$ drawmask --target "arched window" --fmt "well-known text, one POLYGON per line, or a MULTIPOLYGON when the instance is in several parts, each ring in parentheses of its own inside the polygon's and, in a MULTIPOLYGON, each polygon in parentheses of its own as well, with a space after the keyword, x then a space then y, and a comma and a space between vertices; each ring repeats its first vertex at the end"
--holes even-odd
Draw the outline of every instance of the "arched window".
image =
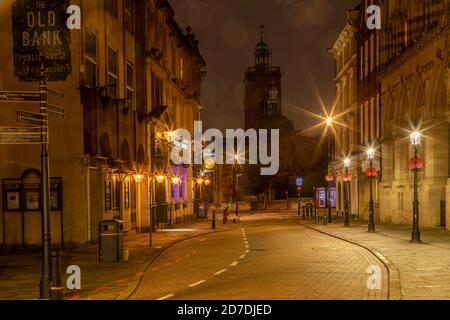
POLYGON ((124 139, 121 144, 120 151, 120 156, 122 161, 130 161, 130 151, 128 141, 125 139, 124 139))
POLYGON ((108 134, 104 133, 102 133, 99 140, 100 140, 100 156, 106 158, 111 158, 111 147, 109 138, 108 134))

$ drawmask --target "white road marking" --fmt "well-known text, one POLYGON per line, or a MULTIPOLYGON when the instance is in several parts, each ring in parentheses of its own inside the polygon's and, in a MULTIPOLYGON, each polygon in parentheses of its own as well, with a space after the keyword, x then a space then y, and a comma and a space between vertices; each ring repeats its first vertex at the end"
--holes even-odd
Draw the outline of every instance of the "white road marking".
POLYGON ((169 294, 167 295, 157 299, 155 300, 165 300, 170 298, 174 296, 174 294, 169 294))
POLYGON ((231 265, 230 263, 230 266, 234 266, 234 267, 238 265, 239 262, 238 261, 234 261, 231 265))
POLYGON ((244 251, 247 253, 248 253, 251 251, 249 250, 244 251))
POLYGON ((245 258, 247 256, 244 254, 240 256, 240 258, 241 260, 245 258))
POLYGON ((219 275, 227 271, 227 269, 223 269, 219 271, 215 273, 213 274, 215 275, 219 275))
POLYGON ((249 248, 250 248, 250 246, 248 244, 244 247, 249 248))
POLYGON ((202 280, 200 281, 199 281, 195 283, 188 285, 190 287, 194 287, 203 283, 207 281, 206 280, 202 280))

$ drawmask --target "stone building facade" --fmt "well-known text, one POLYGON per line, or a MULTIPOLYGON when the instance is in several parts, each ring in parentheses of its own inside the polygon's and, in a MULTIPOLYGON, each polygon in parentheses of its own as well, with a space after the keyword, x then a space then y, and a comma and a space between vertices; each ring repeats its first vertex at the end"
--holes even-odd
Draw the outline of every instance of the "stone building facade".
MULTIPOLYGON (((352 199, 358 201, 355 213, 364 220, 368 220, 368 179, 364 175, 367 165, 366 149, 373 146, 377 151, 375 165, 378 170, 377 183, 374 189, 375 217, 377 221, 399 224, 411 224, 413 217, 413 175, 408 165, 413 153, 409 135, 414 130, 420 130, 424 136, 419 147, 419 157, 424 160, 424 168, 420 173, 419 185, 420 221, 421 226, 449 226, 450 199, 449 174, 449 141, 448 112, 450 100, 449 67, 449 31, 450 1, 371 1, 365 0, 353 10, 348 11, 350 25, 355 28, 357 81, 356 86, 356 112, 350 112, 345 121, 349 138, 339 136, 345 146, 339 149, 352 159, 352 175, 358 191, 352 199), (379 5, 382 10, 382 30, 369 30, 366 25, 367 7, 372 4, 379 5), (351 120, 351 114, 356 114, 356 123, 351 120)), ((338 60, 341 44, 346 26, 331 50, 338 60)), ((336 82, 341 83, 339 77, 336 82)))
MULTIPOLYGON (((402 223, 410 224, 412 220, 413 186, 413 176, 408 166, 409 160, 413 155, 408 135, 414 128, 423 131, 424 137, 419 148, 419 157, 424 160, 425 166, 421 172, 419 181, 420 225, 425 226, 439 226, 441 222, 441 201, 447 201, 447 212, 450 212, 448 191, 449 165, 449 137, 448 112, 450 104, 449 60, 450 46, 450 0, 438 1, 386 1, 382 7, 384 16, 381 37, 381 59, 382 69, 379 76, 381 88, 383 112, 382 139, 382 178, 380 184, 380 217, 383 222, 402 223)), ((447 229, 449 226, 449 214, 447 214, 447 229)))
MULTIPOLYGON (((116 218, 123 220, 125 231, 145 232, 155 227, 187 219, 193 215, 192 167, 175 168, 167 157, 171 147, 170 132, 176 128, 192 129, 194 120, 200 116, 200 88, 204 73, 200 70, 205 64, 199 52, 198 43, 190 29, 182 31, 174 19, 174 12, 167 0, 147 0, 143 1, 123 0, 100 1, 76 0, 69 3, 80 6, 82 14, 82 30, 72 30, 70 46, 72 71, 65 81, 49 82, 49 87, 64 92, 64 98, 50 98, 49 102, 65 108, 65 121, 50 120, 50 174, 63 186, 53 198, 60 203, 52 212, 52 243, 68 246, 78 246, 97 241, 100 220, 116 218)), ((40 185, 40 150, 39 146, 1 145, 0 170, 3 198, 7 201, 8 194, 4 187, 12 179, 20 185, 40 185)), ((1 245, 29 246, 41 244, 41 216, 38 193, 36 193, 36 206, 32 208, 21 207, 17 210, 9 210, 3 205, 0 233, 1 245)), ((0 53, 0 59, 3 63, 0 72, 0 90, 37 90, 37 84, 20 82, 14 75, 13 65, 12 20, 12 0, 5 0, 0 7, 0 25, 4 48, 0 53)), ((13 126, 16 122, 16 108, 10 104, 4 107, 1 102, 0 126, 13 126)), ((27 195, 23 189, 18 195, 22 201, 27 201, 27 195)), ((29 110, 37 112, 38 106, 30 105, 29 110)))
POLYGON ((357 142, 358 137, 357 132, 358 114, 356 94, 357 84, 357 51, 354 27, 349 23, 347 23, 337 38, 330 50, 335 59, 335 71, 336 105, 334 114, 338 116, 334 125, 334 129, 336 133, 334 162, 331 164, 336 181, 336 208, 338 216, 343 214, 345 209, 345 188, 343 178, 345 171, 343 160, 349 156, 352 160, 352 166, 349 171, 353 177, 350 188, 350 212, 354 214, 358 212, 357 208, 358 198, 358 182, 359 176, 357 155, 359 151, 359 146, 357 142))

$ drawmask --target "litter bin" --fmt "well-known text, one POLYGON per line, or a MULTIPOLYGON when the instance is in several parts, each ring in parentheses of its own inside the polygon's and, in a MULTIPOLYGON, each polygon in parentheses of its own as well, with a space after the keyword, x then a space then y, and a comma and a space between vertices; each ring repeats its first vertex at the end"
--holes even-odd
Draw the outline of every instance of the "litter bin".
POLYGON ((123 260, 123 221, 117 220, 106 220, 99 223, 99 262, 118 262, 123 260))

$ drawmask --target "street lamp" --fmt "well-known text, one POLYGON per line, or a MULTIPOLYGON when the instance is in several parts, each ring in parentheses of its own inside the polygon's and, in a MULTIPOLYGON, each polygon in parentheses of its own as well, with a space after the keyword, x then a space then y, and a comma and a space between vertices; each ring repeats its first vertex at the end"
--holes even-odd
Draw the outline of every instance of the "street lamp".
POLYGON ((345 173, 344 184, 346 197, 345 198, 345 218, 344 223, 345 227, 349 227, 350 225, 349 209, 350 203, 350 184, 349 184, 351 179, 349 176, 349 169, 351 162, 352 161, 348 158, 347 157, 344 161, 345 173))
POLYGON ((421 243, 420 231, 419 226, 419 211, 418 188, 418 171, 423 165, 417 156, 418 152, 418 145, 420 145, 421 140, 422 136, 421 132, 417 131, 413 131, 410 136, 411 144, 413 145, 414 153, 414 158, 410 162, 410 168, 413 169, 414 175, 414 191, 413 214, 413 226, 412 237, 411 242, 416 243, 421 243))
POLYGON ((375 149, 370 147, 367 151, 367 156, 369 160, 370 164, 370 169, 369 176, 370 182, 369 180, 370 186, 370 193, 369 214, 369 222, 368 231, 373 233, 374 231, 375 233, 374 211, 373 190, 373 179, 374 175, 373 166, 373 160, 375 156, 375 149))
POLYGON ((142 231, 142 226, 141 207, 141 183, 144 179, 144 175, 138 172, 136 172, 133 176, 134 179, 136 183, 136 210, 137 224, 138 232, 141 233, 142 231))
POLYGON ((238 184, 237 177, 237 164, 240 157, 239 158, 239 154, 235 154, 234 156, 233 171, 233 195, 235 203, 235 213, 236 217, 235 222, 236 224, 239 220, 239 211, 237 195, 237 182, 238 184))
POLYGON ((165 179, 165 176, 161 174, 157 175, 156 176, 156 180, 158 183, 162 183, 165 179))
MULTIPOLYGON (((326 203, 328 215, 328 223, 332 223, 331 202, 331 183, 333 179, 333 177, 331 171, 329 166, 328 171, 328 174, 326 178, 328 186, 327 185, 326 192, 326 203)), ((327 131, 327 155, 328 167, 329 165, 330 167, 330 162, 332 158, 331 143, 331 136, 330 134, 331 128, 333 121, 332 117, 328 116, 325 121, 328 128, 327 131)))
POLYGON ((114 176, 118 183, 119 193, 119 220, 123 220, 123 193, 123 183, 128 176, 130 172, 122 167, 119 168, 121 169, 119 169, 114 172, 114 176))
POLYGON ((179 177, 175 176, 176 177, 172 177, 172 180, 171 178, 173 184, 176 185, 180 184, 180 180, 181 181, 179 177))

